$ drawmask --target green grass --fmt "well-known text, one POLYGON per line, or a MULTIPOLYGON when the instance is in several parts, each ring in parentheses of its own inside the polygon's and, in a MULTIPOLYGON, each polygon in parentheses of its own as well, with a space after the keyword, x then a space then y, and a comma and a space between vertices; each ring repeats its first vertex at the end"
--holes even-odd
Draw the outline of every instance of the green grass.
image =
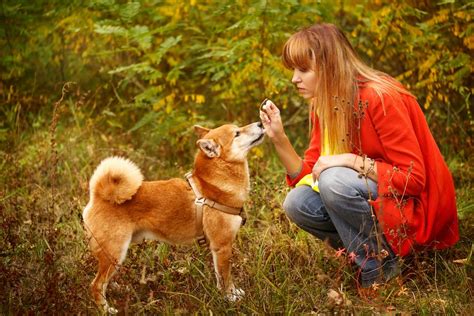
MULTIPOLYGON (((418 254, 407 267, 402 282, 393 281, 379 290, 380 296, 367 300, 358 295, 351 266, 324 245, 289 222, 280 206, 287 192, 282 170, 268 143, 260 147, 264 157, 252 152, 249 157, 253 191, 247 204, 248 222, 240 231, 234 249, 233 274, 236 285, 246 291, 246 297, 238 303, 228 303, 216 288, 211 253, 198 245, 184 246, 171 246, 155 242, 147 242, 132 246, 120 271, 114 278, 117 286, 109 286, 108 301, 122 313, 139 314, 315 314, 332 312, 366 314, 380 313, 405 314, 472 314, 473 272, 472 256, 474 231, 473 161, 448 160, 457 184, 457 201, 460 214, 461 241, 454 247, 446 251, 418 254), (337 291, 343 299, 338 305, 327 297, 331 290, 337 291), (461 264, 454 261, 468 258, 461 264)), ((99 314, 89 294, 89 285, 95 273, 95 261, 88 252, 81 217, 82 210, 88 200, 87 181, 101 158, 114 154, 124 155, 137 162, 148 180, 181 176, 190 169, 194 148, 185 154, 155 147, 153 136, 138 132, 131 135, 115 130, 106 130, 99 120, 70 106, 60 117, 55 134, 57 162, 51 161, 51 135, 44 113, 25 130, 17 122, 2 143, 1 158, 0 229, 0 314, 38 313, 43 314, 99 314)))

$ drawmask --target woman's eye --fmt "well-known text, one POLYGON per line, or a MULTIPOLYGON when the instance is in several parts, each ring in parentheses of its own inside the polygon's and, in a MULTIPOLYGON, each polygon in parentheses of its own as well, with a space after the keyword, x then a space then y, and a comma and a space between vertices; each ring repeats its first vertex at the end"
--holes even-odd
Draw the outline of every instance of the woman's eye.
POLYGON ((235 136, 236 137, 240 136, 240 131, 236 131, 235 136))

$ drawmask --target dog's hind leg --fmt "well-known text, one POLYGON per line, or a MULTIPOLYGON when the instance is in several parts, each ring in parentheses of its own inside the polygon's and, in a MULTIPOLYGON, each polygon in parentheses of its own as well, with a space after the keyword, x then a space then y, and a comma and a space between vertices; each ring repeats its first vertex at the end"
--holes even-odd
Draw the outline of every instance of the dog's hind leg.
POLYGON ((109 305, 106 299, 106 292, 108 284, 111 278, 115 273, 125 258, 131 240, 131 236, 118 239, 112 238, 106 243, 98 244, 94 252, 94 254, 98 261, 98 271, 91 285, 91 289, 92 295, 97 305, 102 307, 104 311, 113 314, 117 313, 117 310, 109 305), (113 243, 109 242, 113 239, 113 243))

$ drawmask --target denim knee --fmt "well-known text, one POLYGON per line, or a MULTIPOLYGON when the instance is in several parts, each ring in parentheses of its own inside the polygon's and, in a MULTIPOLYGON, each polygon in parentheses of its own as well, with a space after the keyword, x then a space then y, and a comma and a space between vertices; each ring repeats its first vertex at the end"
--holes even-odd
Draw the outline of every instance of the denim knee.
POLYGON ((338 204, 338 202, 342 196, 348 196, 353 195, 356 191, 347 183, 347 179, 348 181, 346 170, 343 168, 333 167, 325 170, 320 174, 319 181, 319 189, 321 197, 324 202, 326 206, 330 207, 338 204))
POLYGON ((289 219, 298 225, 304 224, 299 215, 303 207, 305 201, 302 197, 301 191, 303 191, 303 187, 298 187, 291 190, 286 197, 283 204, 283 208, 285 212, 289 219))
POLYGON ((299 227, 322 240, 328 240, 330 245, 336 249, 342 246, 342 242, 321 200, 320 195, 309 186, 303 185, 291 190, 287 196, 283 204, 287 217, 299 227))
POLYGON ((335 207, 342 201, 347 201, 354 197, 361 196, 368 198, 369 190, 371 193, 372 199, 375 199, 377 195, 377 183, 369 179, 368 182, 358 177, 358 173, 352 169, 344 167, 333 167, 325 170, 320 174, 319 183, 319 189, 322 199, 327 207, 335 207))

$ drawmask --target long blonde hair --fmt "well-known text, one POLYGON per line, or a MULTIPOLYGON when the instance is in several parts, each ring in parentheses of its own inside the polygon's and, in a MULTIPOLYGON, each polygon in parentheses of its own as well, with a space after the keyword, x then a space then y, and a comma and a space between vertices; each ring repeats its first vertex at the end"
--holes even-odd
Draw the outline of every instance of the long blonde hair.
POLYGON ((310 126, 312 119, 312 115, 317 114, 321 131, 322 145, 326 139, 329 143, 323 145, 333 154, 351 152, 354 139, 354 102, 359 103, 359 84, 370 85, 381 98, 383 107, 382 93, 397 98, 402 94, 411 94, 392 78, 386 74, 370 67, 361 60, 344 34, 333 24, 323 23, 304 28, 291 36, 284 45, 282 57, 284 66, 290 69, 298 69, 303 71, 314 70, 318 79, 314 91, 314 97, 310 103, 310 126), (325 138, 323 130, 327 133, 325 138))

